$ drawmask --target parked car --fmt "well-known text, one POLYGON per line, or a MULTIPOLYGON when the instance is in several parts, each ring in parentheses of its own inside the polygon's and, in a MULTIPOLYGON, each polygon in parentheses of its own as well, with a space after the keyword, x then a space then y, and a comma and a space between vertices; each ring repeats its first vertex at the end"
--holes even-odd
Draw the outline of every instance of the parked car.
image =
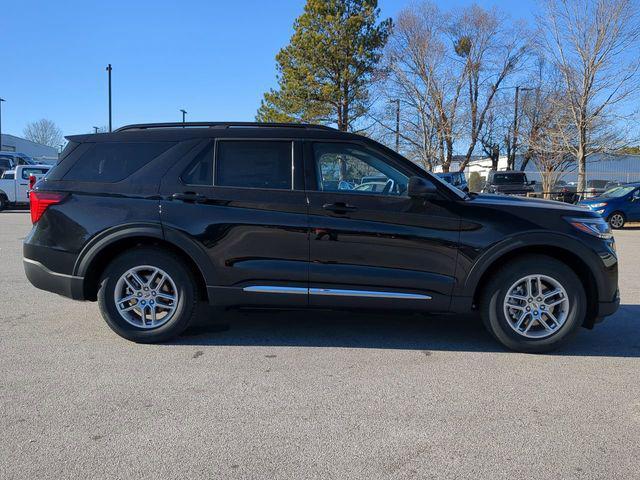
POLYGON ((575 204, 579 200, 577 192, 577 182, 568 182, 563 185, 559 185, 552 190, 552 199, 566 203, 575 204))
POLYGON ((0 151, 0 177, 6 170, 14 170, 17 166, 22 165, 33 165, 38 164, 32 158, 24 154, 15 152, 5 151, 0 151))
POLYGON ((29 192, 30 188, 34 182, 41 179, 49 171, 51 167, 47 165, 20 165, 15 167, 15 170, 7 170, 0 177, 0 211, 10 206, 25 205, 29 203, 29 192))
POLYGON ((607 180, 599 180, 596 179, 592 180, 588 180, 586 183, 586 189, 583 195, 581 195, 581 199, 585 199, 589 198, 596 197, 603 193, 607 190, 607 186, 610 182, 607 180))
POLYGON ((640 221, 640 183, 631 183, 615 187, 605 192, 600 196, 579 202, 579 204, 587 207, 604 217, 614 229, 620 229, 629 221, 640 221))
POLYGON ((161 342, 177 336, 193 321, 199 300, 221 308, 232 306, 335 309, 339 308, 460 314, 478 311, 487 328, 500 343, 513 350, 539 352, 558 347, 582 325, 589 328, 618 309, 617 257, 609 225, 596 213, 583 208, 542 200, 493 195, 467 195, 388 148, 368 138, 320 126, 304 125, 239 123, 135 124, 107 134, 71 136, 60 163, 31 191, 33 228, 24 241, 24 268, 29 281, 36 287, 81 300, 97 300, 104 319, 119 336, 138 342, 161 342), (385 177, 386 191, 338 190, 339 178, 385 177))
POLYGON ((535 185, 536 181, 528 181, 526 173, 518 171, 490 171, 487 176, 487 180, 484 188, 483 193, 503 194, 524 196, 534 191, 533 185, 535 185))
POLYGON ((382 192, 386 186, 386 182, 366 182, 368 183, 363 183, 356 186, 354 190, 360 191, 377 192, 382 192))
POLYGON ((469 188, 468 183, 465 176, 463 172, 452 172, 446 173, 440 172, 434 174, 446 182, 454 186, 464 192, 469 193, 469 188))

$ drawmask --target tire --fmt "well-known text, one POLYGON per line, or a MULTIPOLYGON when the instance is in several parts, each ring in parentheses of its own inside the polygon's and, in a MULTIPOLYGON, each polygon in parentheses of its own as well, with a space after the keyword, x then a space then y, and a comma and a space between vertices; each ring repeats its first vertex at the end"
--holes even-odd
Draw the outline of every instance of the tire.
POLYGON ((7 199, 2 196, 0 196, 0 211, 3 211, 7 206, 7 199))
POLYGON ((619 229, 623 228, 626 222, 626 218, 624 214, 620 211, 616 211, 611 214, 608 219, 608 222, 612 229, 619 229))
POLYGON ((480 301, 480 312, 486 328, 500 343, 509 349, 520 352, 539 353, 550 351, 559 347, 571 337, 583 323, 586 313, 586 297, 583 285, 574 271, 565 264, 552 258, 541 255, 527 255, 512 261, 490 279, 483 291, 480 301), (534 276, 532 288, 534 295, 530 295, 524 290, 526 283, 517 283, 530 276, 534 276), (522 295, 523 300, 517 300, 510 296, 509 302, 504 303, 508 293, 515 295, 518 291, 518 296, 522 295), (543 286, 542 295, 538 296, 537 278, 541 279, 543 286), (553 291, 561 292, 545 301, 543 295, 548 295, 553 291), (549 314, 558 319, 559 323, 552 321, 549 314), (540 321, 535 318, 534 314, 539 315, 540 321), (555 306, 550 306, 555 302, 560 302, 555 306), (521 314, 526 314, 522 321, 521 314), (507 319, 507 313, 512 316, 507 319), (529 303, 530 298, 534 303, 529 303))
POLYGON ((106 322, 113 331, 122 337, 138 343, 156 343, 166 341, 179 335, 192 323, 197 311, 197 290, 195 281, 190 271, 181 259, 160 248, 142 247, 127 251, 114 259, 106 268, 101 278, 98 294, 98 302, 101 313, 106 322), (121 313, 116 302, 116 296, 132 299, 118 304, 127 311, 121 313), (146 286, 138 284, 132 274, 133 270, 143 282, 151 282, 146 286), (143 318, 141 311, 145 312, 143 318))

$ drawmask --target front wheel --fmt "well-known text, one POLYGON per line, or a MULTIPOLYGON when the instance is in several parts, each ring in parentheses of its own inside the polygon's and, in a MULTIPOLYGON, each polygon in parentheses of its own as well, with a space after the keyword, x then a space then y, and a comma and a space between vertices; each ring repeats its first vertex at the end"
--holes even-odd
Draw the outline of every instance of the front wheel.
POLYGON ((168 252, 158 248, 143 247, 130 250, 117 257, 107 267, 101 279, 98 300, 100 310, 109 327, 122 337, 140 343, 153 343, 165 341, 177 336, 187 328, 195 315, 197 300, 196 285, 191 273, 181 260, 168 252))
POLYGON ((508 348, 516 351, 537 353, 556 349, 575 333, 584 320, 586 313, 586 296, 581 282, 573 270, 563 263, 550 257, 538 255, 530 255, 511 262, 490 279, 482 294, 480 308, 484 324, 491 334, 501 343, 508 348))
POLYGON ((615 212, 610 215, 608 221, 610 225, 612 229, 622 229, 626 221, 624 214, 620 212, 615 212))

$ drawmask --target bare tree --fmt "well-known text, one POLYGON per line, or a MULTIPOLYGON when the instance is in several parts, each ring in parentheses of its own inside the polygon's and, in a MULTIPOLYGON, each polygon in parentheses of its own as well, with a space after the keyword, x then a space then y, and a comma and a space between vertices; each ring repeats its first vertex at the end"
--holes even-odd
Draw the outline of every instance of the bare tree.
POLYGON ((400 100, 402 107, 401 131, 402 143, 406 154, 429 169, 440 163, 447 172, 452 159, 459 109, 459 101, 465 79, 461 61, 448 62, 449 53, 444 34, 447 28, 448 16, 442 13, 436 5, 427 2, 404 9, 399 14, 385 52, 382 80, 379 84, 384 106, 373 118, 388 132, 395 131, 394 115, 386 106, 389 101, 400 100))
POLYGON ((27 124, 23 132, 25 138, 39 144, 57 148, 61 144, 63 143, 63 136, 62 132, 53 121, 46 119, 43 119, 27 124))
POLYGON ((486 10, 476 4, 464 9, 449 28, 454 44, 455 54, 464 60, 467 96, 466 102, 467 110, 467 135, 469 142, 464 159, 460 166, 460 171, 464 171, 475 149, 488 114, 498 91, 507 77, 515 72, 523 61, 528 50, 528 35, 522 24, 516 23, 513 27, 496 9, 486 10))
POLYGON ((570 112, 564 101, 566 94, 563 83, 558 74, 551 68, 543 66, 539 69, 538 88, 527 93, 523 98, 521 120, 521 127, 524 133, 521 144, 524 151, 524 159, 520 170, 524 170, 529 162, 533 163, 541 174, 543 191, 548 198, 554 186, 563 174, 576 169, 575 157, 566 146, 564 139, 567 134, 570 112))
POLYGON ((618 149, 621 136, 612 125, 621 105, 638 87, 637 75, 640 62, 637 49, 640 36, 637 5, 633 0, 545 0, 544 14, 538 17, 539 33, 544 49, 560 73, 564 85, 565 97, 559 100, 566 104, 569 113, 565 127, 561 132, 566 149, 575 157, 578 167, 578 191, 585 191, 587 157, 593 153, 618 149))
MULTIPOLYGON (((384 81, 380 90, 385 103, 392 99, 400 99, 403 106, 402 136, 406 154, 411 154, 426 166, 441 165, 444 172, 450 169, 456 144, 467 140, 461 171, 465 168, 485 131, 484 126, 500 88, 506 79, 517 71, 527 52, 528 38, 521 24, 512 26, 495 10, 488 10, 475 5, 467 8, 455 15, 442 10, 433 3, 425 2, 404 9, 398 16, 385 52, 384 81)), ((394 129, 393 117, 385 106, 374 118, 390 132, 394 129)))

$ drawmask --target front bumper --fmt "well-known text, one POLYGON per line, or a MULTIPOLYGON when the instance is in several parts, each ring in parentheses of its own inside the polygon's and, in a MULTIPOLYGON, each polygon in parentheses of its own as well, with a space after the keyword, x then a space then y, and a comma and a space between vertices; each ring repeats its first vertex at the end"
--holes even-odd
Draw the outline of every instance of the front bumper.
POLYGON ((73 276, 54 272, 39 262, 28 258, 23 258, 23 264, 27 278, 34 287, 55 293, 76 300, 84 300, 84 277, 73 276))
POLYGON ((599 323, 603 321, 605 317, 612 315, 618 310, 620 304, 620 300, 619 291, 616 291, 615 297, 613 301, 607 302, 598 302, 598 310, 593 322, 594 323, 599 323))

